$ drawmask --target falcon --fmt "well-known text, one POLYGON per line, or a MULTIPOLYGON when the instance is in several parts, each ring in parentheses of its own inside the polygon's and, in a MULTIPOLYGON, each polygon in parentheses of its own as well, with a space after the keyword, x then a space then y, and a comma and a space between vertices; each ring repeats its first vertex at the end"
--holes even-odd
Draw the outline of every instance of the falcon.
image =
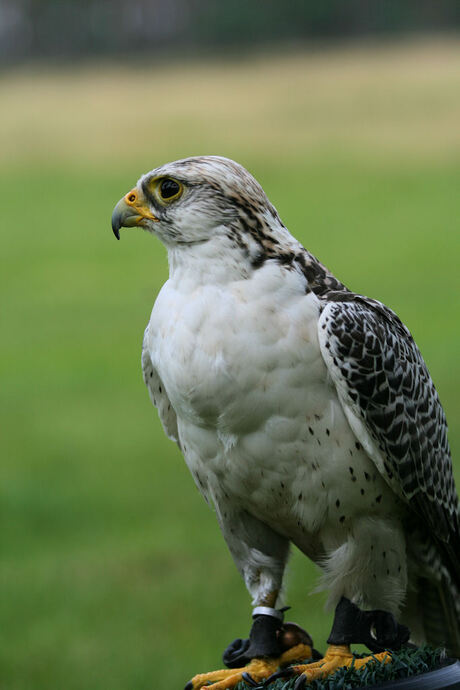
POLYGON ((158 238, 168 251, 169 275, 157 298, 142 342, 142 374, 167 436, 177 443, 200 492, 214 508, 221 531, 252 598, 253 620, 248 639, 235 640, 224 653, 225 669, 195 675, 185 688, 195 690, 212 683, 215 690, 232 688, 242 679, 253 685, 280 675, 297 675, 296 688, 352 663, 362 667, 371 657, 355 661, 349 644, 364 643, 382 661, 391 662, 391 652, 412 641, 446 646, 451 654, 460 655, 460 518, 444 413, 429 372, 411 334, 395 313, 380 302, 352 292, 290 234, 257 181, 240 164, 216 155, 178 160, 148 172, 115 206, 111 225, 118 240, 120 227, 140 227, 158 238), (325 656, 319 658, 307 633, 294 623, 284 623, 283 579, 291 543, 315 562, 322 571, 320 586, 328 591, 335 614, 325 656))

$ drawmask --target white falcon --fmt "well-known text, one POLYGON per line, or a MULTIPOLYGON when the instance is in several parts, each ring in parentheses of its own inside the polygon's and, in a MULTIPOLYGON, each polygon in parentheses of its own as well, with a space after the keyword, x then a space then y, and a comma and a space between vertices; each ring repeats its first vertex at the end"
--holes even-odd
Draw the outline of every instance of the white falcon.
POLYGON ((459 655, 460 523, 444 414, 426 365, 408 330, 392 311, 379 302, 350 291, 290 234, 259 184, 243 167, 224 157, 206 156, 175 161, 146 173, 115 207, 111 223, 118 238, 120 226, 140 226, 160 239, 167 248, 170 273, 155 302, 143 340, 142 363, 144 379, 167 436, 177 442, 200 491, 214 508, 222 533, 254 602, 253 623, 249 639, 234 642, 223 655, 228 669, 195 676, 186 687, 197 690, 212 681, 216 690, 234 687, 242 678, 257 683, 288 662, 312 657, 311 639, 282 622, 282 582, 291 542, 322 568, 322 585, 336 611, 327 652, 321 661, 293 666, 299 685, 351 662, 350 643, 363 642, 382 657, 407 642, 410 628, 414 640, 446 645, 452 654, 459 655))

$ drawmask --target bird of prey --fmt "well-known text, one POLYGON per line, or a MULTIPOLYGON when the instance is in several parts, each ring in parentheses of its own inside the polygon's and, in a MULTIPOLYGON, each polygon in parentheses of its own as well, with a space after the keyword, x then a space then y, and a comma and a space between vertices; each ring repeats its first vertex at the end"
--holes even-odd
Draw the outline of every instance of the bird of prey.
POLYGON ((234 687, 242 678, 255 684, 295 660, 283 673, 298 675, 296 688, 352 662, 350 643, 365 643, 381 660, 391 660, 391 652, 411 639, 446 646, 451 654, 460 655, 460 522, 444 413, 427 367, 408 329, 391 310, 380 302, 352 292, 290 234, 257 181, 239 164, 219 156, 202 156, 171 162, 145 174, 114 208, 111 225, 118 239, 120 227, 139 226, 159 238, 168 251, 169 277, 157 297, 143 340, 142 365, 144 379, 166 434, 177 443, 200 491, 214 508, 220 528, 254 603, 253 622, 248 639, 236 641, 223 653, 227 669, 196 675, 186 687, 195 690, 211 683, 216 690, 234 687), (302 664, 313 655, 309 636, 283 621, 282 594, 283 576, 291 542, 322 569, 321 586, 327 590, 335 615, 325 657, 302 664))

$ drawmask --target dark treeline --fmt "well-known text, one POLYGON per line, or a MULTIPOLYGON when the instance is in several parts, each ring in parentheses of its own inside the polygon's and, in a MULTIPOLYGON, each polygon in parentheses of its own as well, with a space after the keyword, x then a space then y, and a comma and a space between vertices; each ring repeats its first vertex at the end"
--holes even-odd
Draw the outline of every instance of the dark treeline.
POLYGON ((380 36, 420 32, 458 31, 460 24, 460 0, 283 0, 149 0, 0 0, 0 58, 4 63, 33 58, 75 58, 79 56, 116 55, 132 55, 150 53, 171 53, 175 50, 229 50, 249 49, 260 44, 271 44, 275 41, 329 40, 369 36, 380 36))

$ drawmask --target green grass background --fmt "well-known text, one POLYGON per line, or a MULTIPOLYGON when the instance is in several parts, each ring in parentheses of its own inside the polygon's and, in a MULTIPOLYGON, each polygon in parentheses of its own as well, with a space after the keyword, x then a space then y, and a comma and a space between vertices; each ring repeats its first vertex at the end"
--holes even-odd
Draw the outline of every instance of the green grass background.
MULTIPOLYGON (((0 569, 0 687, 4 690, 181 688, 193 673, 219 667, 222 650, 232 638, 247 635, 250 622, 249 598, 226 549, 211 511, 200 497, 176 447, 165 438, 140 378, 140 341, 156 294, 167 276, 166 254, 159 242, 137 230, 125 230, 118 244, 110 233, 112 207, 143 172, 167 160, 198 153, 220 153, 241 161, 258 177, 290 230, 351 288, 387 302, 405 320, 423 351, 446 410, 459 481, 459 341, 460 42, 453 40, 266 56, 232 63, 173 65, 90 66, 73 70, 22 68, 0 76, 0 277, 2 288, 0 359, 1 460, 0 471, 1 556, 0 569)), ((303 556, 294 552, 288 575, 290 617, 306 627, 321 650, 329 631, 330 615, 323 613, 324 596, 313 593, 315 569, 303 556)))

